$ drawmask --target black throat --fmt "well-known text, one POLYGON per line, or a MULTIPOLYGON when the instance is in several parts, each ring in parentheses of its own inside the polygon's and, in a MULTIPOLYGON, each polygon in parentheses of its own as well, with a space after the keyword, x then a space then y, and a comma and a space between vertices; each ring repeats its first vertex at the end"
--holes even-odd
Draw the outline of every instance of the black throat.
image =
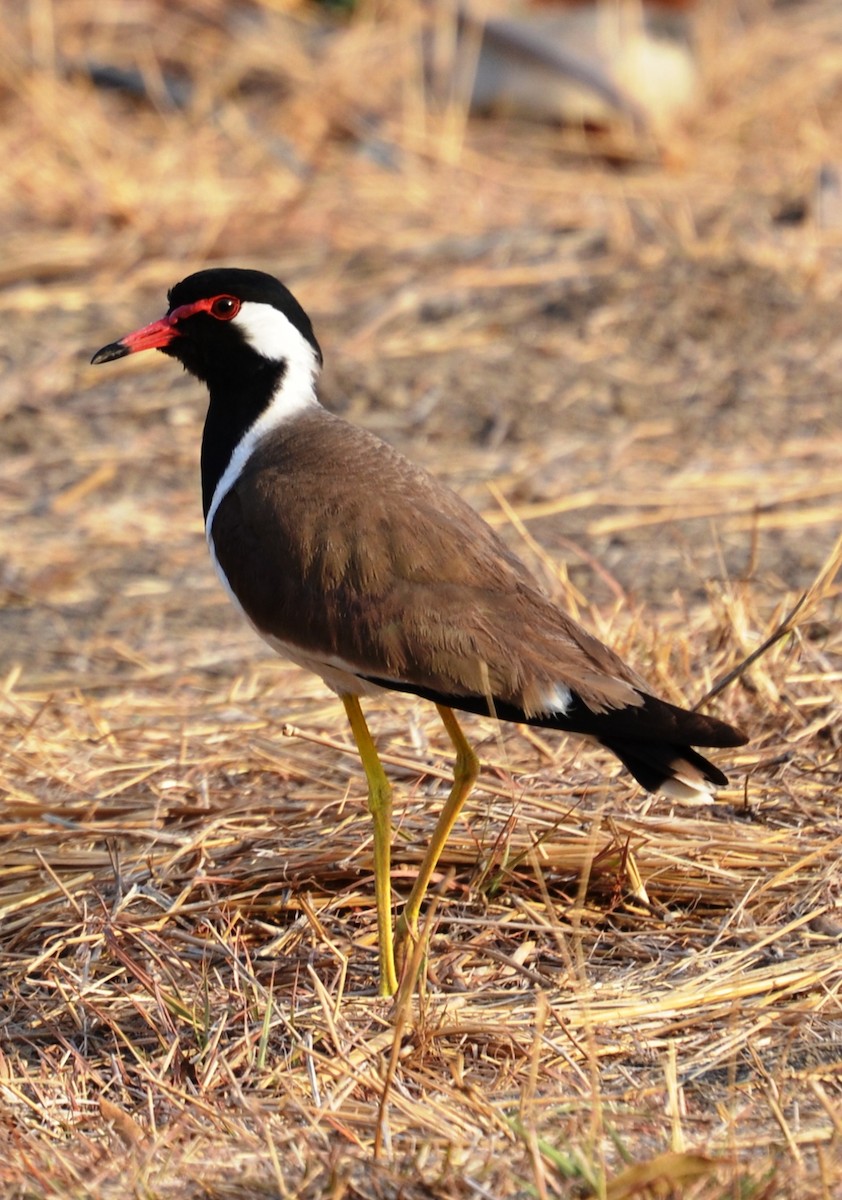
POLYGON ((203 510, 206 520, 215 490, 231 459, 233 453, 243 436, 265 410, 282 383, 286 369, 286 362, 263 360, 259 369, 245 378, 216 379, 208 382, 209 404, 204 426, 201 454, 201 475, 203 510))

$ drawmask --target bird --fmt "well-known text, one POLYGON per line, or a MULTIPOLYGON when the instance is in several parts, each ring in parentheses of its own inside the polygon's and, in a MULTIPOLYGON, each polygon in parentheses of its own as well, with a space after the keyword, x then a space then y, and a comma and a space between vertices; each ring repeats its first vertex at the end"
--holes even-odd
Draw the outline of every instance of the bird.
POLYGON ((100 349, 91 360, 96 365, 153 348, 177 360, 208 389, 200 462, 205 533, 214 567, 231 600, 258 634, 282 656, 319 676, 341 699, 366 777, 372 822, 380 995, 393 996, 414 955, 423 900, 451 831, 478 777, 480 762, 455 716, 458 711, 584 736, 610 750, 645 790, 679 798, 709 798, 728 778, 693 747, 736 747, 749 740, 742 731, 712 716, 686 710, 654 695, 634 669, 557 605, 517 555, 463 498, 389 444, 322 406, 316 391, 323 356, 309 317, 290 291, 274 276, 252 269, 213 266, 190 275, 170 289, 166 315, 100 349), (394 929, 390 871, 392 790, 361 707, 361 699, 391 691, 411 694, 434 704, 455 752, 452 785, 394 929))

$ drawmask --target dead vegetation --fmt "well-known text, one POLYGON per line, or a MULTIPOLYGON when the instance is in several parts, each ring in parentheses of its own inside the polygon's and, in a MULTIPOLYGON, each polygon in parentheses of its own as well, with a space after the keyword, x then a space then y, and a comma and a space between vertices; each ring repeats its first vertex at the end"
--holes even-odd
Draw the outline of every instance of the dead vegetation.
MULTIPOLYGON (((424 107, 413 49, 414 5, 387 22, 367 12, 327 39, 322 18, 304 5, 33 0, 4 8, 0 203, 10 235, 0 270, 4 375, 0 389, 0 646, 3 810, 0 855, 0 1114, 6 1145, 0 1176, 7 1197, 502 1197, 538 1196, 835 1197, 841 1185, 842 901, 840 545, 842 233, 816 216, 815 180, 842 143, 842 23, 835 0, 762 6, 746 25, 720 4, 705 107, 668 145, 474 121, 424 107), (595 749, 469 719, 484 765, 482 781, 448 847, 430 921, 428 988, 398 1011, 375 997, 374 899, 363 779, 338 703, 313 679, 270 657, 238 623, 206 564, 195 476, 202 405, 195 384, 148 360, 94 379, 86 359, 103 342, 158 314, 167 285, 208 260, 263 266, 285 276, 314 316, 327 356, 326 401, 394 440, 472 497, 582 618, 633 660, 665 696, 693 703, 768 642, 710 705, 754 734, 751 745, 726 757, 732 785, 712 808, 679 809, 641 794, 595 749), (93 86, 92 62, 138 71, 144 95, 93 86)), ((405 895, 429 831, 451 753, 430 707, 398 696, 368 708, 398 794, 394 884, 405 895)))

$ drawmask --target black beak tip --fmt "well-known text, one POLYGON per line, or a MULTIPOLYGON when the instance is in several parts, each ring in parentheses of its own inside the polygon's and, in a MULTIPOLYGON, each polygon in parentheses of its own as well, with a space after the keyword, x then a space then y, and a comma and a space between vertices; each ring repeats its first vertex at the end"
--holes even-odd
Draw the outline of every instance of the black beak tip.
POLYGON ((91 365, 96 365, 118 359, 129 354, 130 350, 123 342, 117 341, 106 346, 95 353, 91 360, 91 365))

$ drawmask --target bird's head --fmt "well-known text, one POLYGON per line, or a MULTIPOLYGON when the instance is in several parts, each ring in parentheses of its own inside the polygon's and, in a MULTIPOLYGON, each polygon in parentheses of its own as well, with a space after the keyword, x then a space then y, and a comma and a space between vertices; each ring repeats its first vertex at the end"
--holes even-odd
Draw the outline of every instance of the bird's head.
POLYGON ((157 349, 179 360, 190 373, 212 386, 229 380, 248 381, 260 374, 308 373, 312 381, 323 360, 309 318, 288 289, 275 278, 260 271, 235 268, 213 268, 194 273, 174 286, 168 293, 169 308, 165 316, 102 348, 91 359, 96 365, 149 349, 157 349))

